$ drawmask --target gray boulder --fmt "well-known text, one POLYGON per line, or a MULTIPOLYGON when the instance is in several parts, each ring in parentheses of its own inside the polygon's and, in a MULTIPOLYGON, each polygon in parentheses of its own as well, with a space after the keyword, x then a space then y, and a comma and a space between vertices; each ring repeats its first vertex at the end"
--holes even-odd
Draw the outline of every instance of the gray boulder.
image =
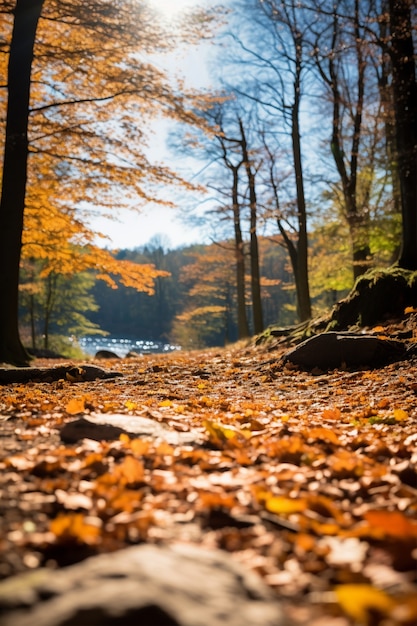
POLYGON ((44 569, 14 577, 0 583, 0 621, 3 626, 252 626, 289 626, 290 622, 284 616, 276 596, 257 576, 234 561, 226 552, 204 550, 197 547, 181 545, 170 548, 151 545, 142 545, 90 558, 78 564, 57 571, 44 569))
POLYGON ((84 438, 100 441, 110 441, 118 439, 123 432, 133 438, 144 437, 149 437, 153 439, 160 439, 174 445, 202 443, 201 434, 196 431, 177 431, 155 420, 140 416, 131 416, 123 414, 97 414, 93 413, 68 422, 60 429, 60 439, 66 443, 75 443, 84 438))

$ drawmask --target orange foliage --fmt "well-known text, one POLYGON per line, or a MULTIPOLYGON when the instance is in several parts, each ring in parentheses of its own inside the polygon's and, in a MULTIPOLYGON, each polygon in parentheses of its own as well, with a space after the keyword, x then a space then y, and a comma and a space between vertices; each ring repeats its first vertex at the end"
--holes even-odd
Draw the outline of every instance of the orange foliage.
MULTIPOLYGON (((87 4, 81 0, 63 3, 58 0, 45 0, 36 36, 35 55, 32 67, 31 104, 29 127, 29 156, 22 258, 44 260, 43 276, 52 272, 67 274, 92 269, 112 287, 116 287, 115 276, 119 276, 122 284, 152 294, 154 278, 165 275, 150 265, 141 266, 127 261, 116 261, 109 252, 97 247, 98 236, 90 227, 91 216, 99 213, 114 220, 120 207, 139 208, 151 202, 166 202, 157 196, 163 184, 190 186, 172 171, 149 161, 146 151, 149 146, 150 125, 154 118, 163 115, 176 119, 197 120, 191 109, 198 103, 193 95, 180 92, 161 70, 147 61, 152 53, 163 53, 175 44, 174 33, 168 35, 145 2, 102 0, 87 4)), ((7 84, 7 47, 11 35, 13 2, 2 7, 0 37, 5 44, 0 57, 0 84, 7 84)), ((0 91, 0 110, 4 112, 7 89, 0 91)), ((4 135, 0 132, 0 151, 4 135)))

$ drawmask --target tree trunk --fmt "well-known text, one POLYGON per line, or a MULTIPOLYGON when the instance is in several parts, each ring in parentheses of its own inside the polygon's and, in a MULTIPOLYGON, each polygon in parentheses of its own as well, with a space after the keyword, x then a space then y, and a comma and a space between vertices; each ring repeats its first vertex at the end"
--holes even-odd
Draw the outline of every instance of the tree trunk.
POLYGON ((28 127, 31 71, 36 31, 44 0, 17 0, 14 12, 14 23, 9 56, 8 73, 8 95, 6 129, 0 209, 0 356, 0 360, 18 365, 26 365, 30 359, 21 342, 18 327, 18 301, 19 271, 27 175, 28 147, 28 127))
POLYGON ((298 33, 295 33, 294 43, 295 45, 296 65, 294 87, 294 100, 291 113, 291 133, 296 185, 298 220, 298 229, 297 258, 295 276, 297 295, 297 301, 298 315, 301 322, 311 318, 311 304, 309 288, 308 271, 308 248, 307 219, 304 184, 301 150, 301 141, 299 123, 299 113, 301 94, 301 62, 302 58, 301 37, 298 33))
POLYGON ((237 298, 237 311, 238 333, 238 338, 242 339, 250 336, 246 310, 245 283, 245 272, 244 245, 241 228, 240 219, 240 208, 238 200, 238 167, 233 167, 233 177, 232 200, 235 240, 236 276, 237 298))
POLYGON ((392 71, 396 125, 396 139, 398 155, 398 171, 400 182, 402 217, 403 221, 402 236, 402 246, 399 261, 400 267, 411 270, 417 270, 417 89, 411 19, 411 0, 390 0, 389 4, 390 14, 392 71))
MULTIPOLYGON (((380 74, 378 77, 378 84, 384 120, 387 168, 390 173, 392 188, 392 198, 393 202, 392 215, 399 215, 401 212, 401 189, 398 168, 398 159, 396 137, 396 131, 393 88, 391 79, 392 69, 391 61, 384 46, 382 52, 382 56, 380 74)), ((381 42, 387 41, 389 25, 387 20, 380 20, 379 29, 381 42)), ((399 241, 393 253, 393 261, 397 260, 399 256, 401 247, 401 242, 399 241)), ((388 0, 384 0, 382 7, 383 14, 389 14, 389 4, 388 0)))
POLYGON ((331 149, 332 154, 341 182, 343 195, 345 216, 349 229, 351 241, 353 268, 353 273, 355 279, 367 271, 372 262, 369 238, 369 215, 367 207, 358 206, 357 195, 358 159, 360 149, 365 89, 366 64, 362 48, 362 40, 360 31, 359 8, 359 0, 355 0, 353 14, 354 43, 356 51, 356 69, 357 73, 356 84, 351 95, 348 88, 344 91, 340 84, 343 79, 343 69, 339 68, 337 64, 338 42, 342 28, 337 10, 337 3, 333 7, 333 22, 332 37, 328 54, 328 74, 324 71, 320 61, 316 58, 317 66, 321 76, 328 86, 332 96, 333 103, 331 149), (343 121, 341 113, 342 105, 345 106, 346 98, 350 107, 353 124, 349 159, 345 154, 343 135, 343 121))
POLYGON ((239 120, 242 154, 247 175, 249 188, 250 220, 250 252, 251 274, 252 300, 254 331, 255 335, 264 331, 261 294, 258 241, 257 234, 257 201, 255 185, 255 177, 251 165, 247 145, 246 137, 242 121, 239 120))

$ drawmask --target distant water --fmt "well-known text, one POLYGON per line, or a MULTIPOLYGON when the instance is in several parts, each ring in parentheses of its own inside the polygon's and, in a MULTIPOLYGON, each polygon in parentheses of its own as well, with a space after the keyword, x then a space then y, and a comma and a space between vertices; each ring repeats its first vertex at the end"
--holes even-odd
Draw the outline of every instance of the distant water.
POLYGON ((102 350, 107 350, 113 352, 121 357, 125 357, 128 352, 135 352, 139 354, 160 353, 170 352, 178 350, 182 350, 180 346, 162 342, 149 340, 136 340, 113 337, 103 337, 88 336, 77 339, 81 348, 86 354, 94 356, 97 351, 102 350))

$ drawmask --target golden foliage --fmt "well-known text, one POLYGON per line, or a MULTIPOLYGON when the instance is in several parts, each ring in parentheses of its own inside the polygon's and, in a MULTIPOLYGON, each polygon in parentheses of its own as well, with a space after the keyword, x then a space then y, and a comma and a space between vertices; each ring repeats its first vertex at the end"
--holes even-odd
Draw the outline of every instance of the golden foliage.
MULTIPOLYGON (((43 275, 53 272, 72 273, 94 268, 112 287, 116 285, 114 276, 119 274, 122 284, 152 294, 154 278, 164 275, 151 266, 138 267, 132 263, 115 261, 109 253, 99 249, 96 244, 98 236, 90 229, 90 217, 97 212, 114 219, 119 207, 139 208, 150 202, 165 202, 158 194, 162 186, 170 184, 189 185, 171 170, 150 162, 147 153, 151 139, 150 123, 160 116, 191 121, 197 119, 192 111, 197 101, 193 95, 181 92, 151 61, 152 54, 162 54, 175 44, 174 33, 168 36, 146 3, 135 0, 97 0, 87 4, 82 1, 45 0, 36 36, 35 55, 32 67, 28 176, 24 228, 24 257, 45 260, 43 275)), ((11 35, 13 3, 6 3, 1 14, 0 37, 5 44, 0 57, 0 85, 7 84, 7 48, 11 35)), ((0 110, 5 112, 6 89, 0 89, 0 110)), ((4 135, 0 133, 0 151, 4 135)))

